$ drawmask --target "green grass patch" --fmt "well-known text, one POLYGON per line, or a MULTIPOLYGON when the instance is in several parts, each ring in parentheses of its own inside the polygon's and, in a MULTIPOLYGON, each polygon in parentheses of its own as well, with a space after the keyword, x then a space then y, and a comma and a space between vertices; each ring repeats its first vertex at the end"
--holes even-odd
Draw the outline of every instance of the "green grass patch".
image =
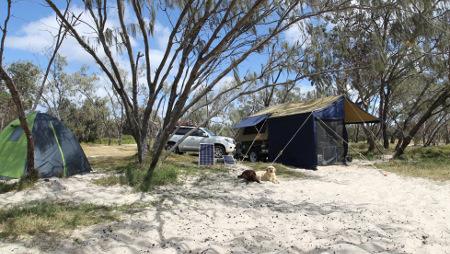
MULTIPOLYGON (((286 166, 282 164, 276 163, 272 165, 276 168, 276 175, 281 177, 296 178, 306 178, 307 176, 303 173, 292 169, 287 166, 286 166)), ((267 166, 271 165, 270 163, 258 162, 254 163, 248 162, 244 162, 244 164, 250 167, 255 170, 264 170, 267 166)))
POLYGON ((348 155, 352 157, 353 159, 372 160, 382 159, 382 155, 388 155, 393 153, 395 145, 394 144, 390 144, 389 148, 385 150, 381 143, 376 143, 376 149, 372 152, 368 152, 368 148, 369 146, 367 142, 365 141, 361 141, 363 142, 350 142, 349 144, 348 155))
POLYGON ((100 172, 118 172, 120 173, 125 172, 126 169, 132 165, 136 165, 136 156, 128 156, 124 157, 101 157, 89 158, 89 161, 92 167, 96 170, 100 172))
POLYGON ((112 186, 116 185, 123 184, 126 182, 121 179, 122 176, 120 175, 111 175, 107 176, 92 180, 93 183, 102 186, 112 186))
MULTIPOLYGON (((181 183, 181 178, 185 176, 207 174, 220 172, 226 170, 224 166, 219 165, 211 167, 199 167, 197 164, 197 156, 187 155, 189 154, 183 155, 172 154, 155 169, 150 185, 152 187, 171 184, 177 184, 181 183)), ((138 165, 132 156, 125 159, 121 158, 115 161, 115 158, 109 158, 105 161, 97 160, 94 165, 105 168, 108 165, 107 172, 115 174, 93 180, 93 183, 103 186, 123 185, 127 185, 131 186, 137 190, 140 191, 149 165, 149 160, 142 165, 138 165), (107 165, 103 165, 105 162, 107 165)))
MULTIPOLYGON (((118 143, 119 143, 117 138, 107 139, 109 138, 103 138, 96 140, 95 141, 90 143, 94 144, 113 145, 118 145, 118 143), (111 144, 110 142, 111 141, 111 144)), ((123 135, 122 137, 121 144, 134 144, 136 143, 134 139, 131 135, 123 135)))
POLYGON ((36 183, 36 180, 27 178, 21 178, 20 180, 13 183, 4 182, 0 182, 0 194, 12 191, 20 191, 25 189, 30 188, 36 183))
POLYGON ((119 220, 121 214, 115 211, 115 207, 111 207, 92 204, 77 204, 69 202, 51 202, 41 201, 39 202, 32 202, 4 209, 0 209, 0 236, 3 238, 15 238, 22 235, 34 235, 41 234, 62 233, 66 230, 72 230, 80 226, 86 226, 100 223, 108 221, 112 221, 119 220))
POLYGON ((441 181, 446 181, 450 180, 450 145, 444 145, 446 146, 424 147, 409 147, 401 159, 390 160, 389 162, 375 164, 379 167, 387 171, 393 172, 401 175, 426 178, 441 181))

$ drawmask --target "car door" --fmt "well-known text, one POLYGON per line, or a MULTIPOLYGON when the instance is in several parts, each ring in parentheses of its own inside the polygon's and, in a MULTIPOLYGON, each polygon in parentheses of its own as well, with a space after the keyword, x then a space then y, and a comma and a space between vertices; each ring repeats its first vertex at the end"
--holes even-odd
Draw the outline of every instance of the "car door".
MULTIPOLYGON (((180 127, 175 134, 173 140, 176 142, 184 136, 190 129, 191 128, 181 127, 180 127)), ((186 139, 178 145, 178 147, 180 151, 184 151, 189 150, 188 139, 190 137, 186 137, 188 138, 186 139)))
POLYGON ((208 136, 203 130, 199 129, 196 129, 186 140, 186 148, 187 146, 189 150, 194 151, 198 151, 200 147, 200 143, 207 143, 208 137, 208 136))

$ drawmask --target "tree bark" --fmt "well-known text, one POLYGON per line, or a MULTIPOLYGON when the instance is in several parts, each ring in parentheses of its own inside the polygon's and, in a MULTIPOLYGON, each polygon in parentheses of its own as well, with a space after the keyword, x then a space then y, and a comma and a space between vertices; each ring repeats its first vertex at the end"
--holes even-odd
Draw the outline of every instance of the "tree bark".
POLYGON ((35 176, 36 174, 34 166, 34 145, 31 131, 26 120, 23 104, 22 103, 20 94, 14 82, 1 65, 0 67, 0 79, 4 80, 5 83, 11 95, 13 101, 16 107, 21 128, 22 128, 26 137, 27 141, 27 172, 28 176, 35 176))
POLYGON ((417 133, 426 121, 433 115, 433 111, 445 103, 447 99, 450 95, 450 84, 447 84, 447 86, 443 92, 437 98, 433 103, 421 117, 414 127, 409 131, 407 136, 403 138, 403 139, 396 150, 394 156, 394 158, 399 158, 404 152, 407 147, 410 143, 412 139, 417 133))
POLYGON ((445 127, 445 144, 450 144, 450 127, 448 123, 447 123, 445 127))
POLYGON ((385 87, 385 83, 383 79, 381 79, 380 84, 380 89, 379 93, 380 99, 379 111, 380 119, 380 125, 383 142, 383 147, 386 149, 390 148, 389 147, 389 139, 387 131, 387 113, 389 100, 387 94, 386 96, 385 87))
POLYGON ((369 128, 363 125, 362 124, 362 128, 366 136, 368 145, 369 145, 367 152, 367 153, 371 153, 374 152, 375 148, 375 141, 373 137, 373 135, 371 135, 370 130, 367 129, 369 128))
POLYGON ((3 56, 9 20, 11 16, 11 10, 12 0, 7 0, 7 10, 5 19, 3 25, 0 29, 2 31, 2 35, 0 43, 0 80, 4 81, 11 95, 13 101, 16 107, 18 116, 19 118, 20 124, 25 134, 27 141, 27 163, 26 167, 27 177, 33 177, 37 176, 34 166, 34 145, 32 135, 27 123, 24 109, 20 94, 14 82, 3 67, 3 56))

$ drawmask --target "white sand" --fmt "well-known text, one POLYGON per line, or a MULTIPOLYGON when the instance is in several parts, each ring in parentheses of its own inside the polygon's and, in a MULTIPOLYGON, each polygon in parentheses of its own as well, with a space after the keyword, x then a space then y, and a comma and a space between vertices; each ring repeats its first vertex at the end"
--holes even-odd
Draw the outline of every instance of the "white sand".
POLYGON ((221 177, 224 181, 207 179, 199 182, 191 182, 181 186, 165 187, 152 194, 140 195, 125 187, 100 187, 90 183, 91 175, 80 176, 48 183, 42 181, 36 189, 0 195, 0 205, 4 206, 31 200, 50 198, 109 204, 159 200, 156 204, 136 214, 124 216, 123 221, 91 226, 74 231, 65 239, 48 239, 42 236, 29 239, 21 239, 14 243, 0 242, 0 253, 220 253, 450 253, 450 183, 440 183, 422 179, 407 178, 391 174, 384 176, 377 170, 355 166, 329 166, 306 172, 312 177, 302 180, 280 179, 281 184, 277 185, 270 183, 246 185, 237 181, 234 175, 221 177))

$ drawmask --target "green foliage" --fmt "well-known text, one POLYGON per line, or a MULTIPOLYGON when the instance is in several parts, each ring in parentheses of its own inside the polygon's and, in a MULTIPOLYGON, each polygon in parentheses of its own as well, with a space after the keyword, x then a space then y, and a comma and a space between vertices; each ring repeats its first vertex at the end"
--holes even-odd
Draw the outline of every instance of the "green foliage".
POLYGON ((71 129, 80 141, 89 142, 93 142, 114 131, 115 126, 109 119, 108 99, 95 96, 96 83, 98 79, 96 75, 89 73, 89 69, 83 65, 78 71, 71 73, 66 72, 67 62, 65 58, 58 55, 55 59, 46 91, 46 104, 48 107, 48 113, 55 116, 63 121, 67 127, 71 129))
POLYGON ((28 61, 18 61, 14 62, 8 66, 8 70, 20 93, 22 97, 23 102, 25 109, 30 109, 35 99, 36 94, 40 77, 40 71, 39 67, 32 63, 28 61))
POLYGON ((383 168, 384 170, 408 176, 428 178, 433 180, 446 181, 450 180, 450 145, 444 145, 446 146, 426 147, 414 147, 406 151, 406 152, 402 157, 402 159, 393 160, 383 163, 376 164, 377 166, 383 168))
POLYGON ((113 124, 108 122, 107 118, 108 112, 107 103, 106 99, 98 98, 93 98, 91 99, 86 99, 81 107, 77 109, 73 114, 67 117, 67 121, 69 126, 71 126, 79 140, 83 142, 93 142, 101 137, 108 129, 112 129, 114 127, 113 124))
POLYGON ((405 155, 411 159, 432 159, 439 160, 446 159, 450 160, 450 145, 445 145, 443 146, 419 147, 417 147, 409 150, 405 155))

